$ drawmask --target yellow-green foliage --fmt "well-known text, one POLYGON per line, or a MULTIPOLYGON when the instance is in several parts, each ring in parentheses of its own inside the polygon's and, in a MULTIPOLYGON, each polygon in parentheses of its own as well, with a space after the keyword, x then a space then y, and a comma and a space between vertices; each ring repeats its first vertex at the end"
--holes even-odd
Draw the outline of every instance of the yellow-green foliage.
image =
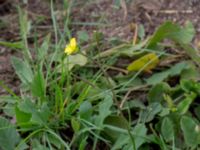
POLYGON ((132 62, 132 63, 128 65, 127 70, 130 71, 139 71, 141 69, 146 72, 150 72, 152 69, 156 67, 159 62, 159 60, 158 56, 154 53, 150 53, 148 54, 147 54, 132 62))

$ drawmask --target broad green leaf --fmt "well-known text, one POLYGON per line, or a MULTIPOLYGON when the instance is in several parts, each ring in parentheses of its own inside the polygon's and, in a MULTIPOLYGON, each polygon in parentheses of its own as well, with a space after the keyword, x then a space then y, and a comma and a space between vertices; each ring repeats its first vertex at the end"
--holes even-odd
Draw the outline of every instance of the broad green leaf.
POLYGON ((162 135, 164 138, 166 142, 172 141, 174 137, 174 133, 173 122, 169 119, 171 118, 165 117, 162 121, 161 127, 161 131, 162 135))
POLYGON ((181 44, 181 46, 183 49, 192 60, 200 67, 200 56, 199 51, 190 45, 188 44, 181 44))
POLYGON ((187 62, 181 62, 179 63, 178 63, 169 69, 162 72, 153 74, 150 78, 146 79, 147 84, 154 85, 163 81, 169 77, 175 76, 180 74, 184 69, 188 69, 189 66, 187 62))
POLYGON ((48 119, 49 119, 50 113, 49 106, 48 108, 47 103, 45 103, 40 107, 42 108, 37 108, 37 107, 34 103, 29 100, 24 100, 24 101, 18 104, 18 107, 20 111, 31 114, 31 121, 30 119, 31 123, 32 123, 40 125, 44 125, 46 124, 48 119))
MULTIPOLYGON (((2 109, 3 109, 3 113, 6 113, 4 114, 10 117, 13 117, 15 114, 15 109, 14 111, 15 107, 15 104, 11 103, 7 103, 2 109)), ((0 98, 1 100, 1 96, 0 98)))
POLYGON ((166 83, 162 82, 160 83, 159 83, 153 86, 150 90, 148 94, 148 99, 149 103, 156 102, 163 102, 164 100, 164 94, 169 93, 170 89, 170 86, 166 83))
POLYGON ((146 109, 142 111, 141 110, 140 117, 142 123, 153 121, 152 120, 154 119, 155 115, 159 114, 162 110, 162 107, 160 103, 159 103, 153 102, 155 103, 151 103, 147 108, 148 109, 146 109))
POLYGON ((31 123, 42 124, 44 123, 43 120, 37 111, 36 105, 32 102, 29 100, 24 100, 24 101, 18 104, 18 107, 20 111, 28 114, 31 114, 31 119, 30 121, 31 123))
POLYGON ((171 22, 165 22, 164 24, 160 26, 149 41, 148 45, 146 46, 149 48, 155 48, 159 42, 160 42, 165 39, 170 39, 180 44, 187 44, 191 42, 194 36, 195 32, 194 28, 191 22, 187 22, 185 26, 185 27, 182 28, 178 25, 171 22))
POLYGON ((147 132, 147 128, 146 128, 145 124, 137 124, 134 128, 132 132, 130 133, 132 133, 136 136, 134 136, 135 146, 137 150, 142 144, 146 142, 146 139, 143 137, 146 137, 147 132))
POLYGON ((199 144, 200 144, 200 134, 199 130, 196 130, 198 126, 198 125, 192 118, 185 116, 184 115, 181 119, 181 128, 183 132, 185 142, 187 146, 194 148, 199 144))
POLYGON ((31 87, 32 95, 40 98, 40 99, 43 103, 45 96, 45 89, 46 87, 45 82, 42 71, 38 69, 38 70, 35 75, 31 84, 31 87))
POLYGON ((159 114, 160 117, 162 117, 166 116, 170 114, 170 109, 168 108, 162 108, 161 112, 159 114))
POLYGON ((170 68, 170 72, 169 76, 174 76, 182 74, 180 73, 185 69, 187 69, 191 66, 188 64, 189 63, 184 61, 179 63, 178 63, 174 65, 174 66, 170 68))
POLYGON ((200 95, 200 83, 197 82, 193 80, 181 80, 180 84, 182 89, 187 93, 193 92, 199 95, 200 95))
POLYGON ((50 143, 55 146, 59 149, 61 149, 62 143, 58 140, 60 139, 58 139, 54 136, 51 134, 46 134, 50 143))
POLYGON ((190 106, 193 101, 197 96, 197 94, 192 92, 191 93, 186 95, 186 98, 181 101, 178 105, 177 108, 178 108, 178 112, 182 115, 186 113, 188 110, 190 106))
POLYGON ((167 71, 159 72, 160 73, 155 73, 150 77, 147 79, 146 80, 147 84, 154 85, 155 85, 163 81, 168 78, 168 77, 170 73, 168 70, 167 71))
POLYGON ((92 112, 93 112, 91 103, 89 101, 85 101, 80 105, 79 109, 79 113, 78 113, 82 119, 89 120, 91 119, 92 112))
MULTIPOLYGON (((104 124, 109 125, 123 129, 127 130, 129 126, 128 122, 124 117, 115 115, 111 115, 113 116, 109 116, 105 118, 104 123, 104 124)), ((105 128, 104 131, 109 137, 110 138, 114 141, 119 137, 121 133, 116 131, 115 131, 105 128)))
POLYGON ((23 83, 26 85, 30 84, 32 82, 33 78, 33 73, 30 65, 21 59, 18 58, 13 56, 11 59, 12 66, 14 67, 16 73, 22 82, 23 83))
MULTIPOLYGON (((143 124, 137 124, 131 132, 135 144, 135 148, 137 149, 143 144, 147 141, 146 140, 144 137, 146 137, 147 131, 147 129, 145 125, 143 124)), ((128 133, 126 134, 120 134, 118 137, 118 138, 114 144, 112 148, 112 150, 116 150, 121 149, 125 146, 130 147, 126 149, 134 149, 133 147, 133 143, 131 142, 133 142, 129 134, 128 133)))
POLYGON ((20 138, 13 124, 12 124, 6 119, 2 117, 0 117, 0 149, 3 150, 15 150, 13 149, 17 146, 15 145, 18 144, 20 140, 20 138))
MULTIPOLYGON (((81 54, 77 54, 73 55, 69 55, 67 59, 66 57, 64 61, 65 69, 67 66, 70 71, 75 65, 84 66, 87 62, 87 57, 81 54)), ((59 67, 61 67, 60 65, 59 67)))
POLYGON ((21 128, 21 129, 25 130, 23 129, 29 129, 27 128, 31 127, 31 121, 30 123, 31 118, 31 115, 32 114, 21 111, 17 106, 15 109, 15 112, 17 123, 21 128))
POLYGON ((192 80, 181 80, 180 83, 181 89, 185 91, 183 92, 190 93, 191 91, 195 92, 196 86, 195 87, 196 82, 192 80))
POLYGON ((123 146, 128 144, 130 141, 129 137, 130 138, 127 134, 120 134, 118 137, 118 138, 115 143, 114 143, 112 148, 111 149, 111 150, 115 150, 122 149, 123 146))
POLYGON ((154 53, 151 53, 147 54, 143 56, 140 58, 139 58, 131 63, 131 64, 128 65, 127 70, 130 71, 135 71, 144 70, 145 72, 149 72, 156 67, 159 62, 158 56, 154 53))
POLYGON ((99 104, 99 108, 98 112, 99 110, 99 114, 95 119, 95 124, 101 127, 103 124, 105 118, 111 114, 111 113, 110 109, 113 103, 112 95, 113 94, 109 92, 109 94, 108 92, 106 96, 105 94, 105 99, 99 104))
POLYGON ((195 64, 191 62, 189 62, 188 65, 189 65, 188 69, 185 69, 181 72, 180 77, 181 75, 181 79, 188 80, 198 80, 196 79, 200 78, 200 73, 197 68, 195 64))

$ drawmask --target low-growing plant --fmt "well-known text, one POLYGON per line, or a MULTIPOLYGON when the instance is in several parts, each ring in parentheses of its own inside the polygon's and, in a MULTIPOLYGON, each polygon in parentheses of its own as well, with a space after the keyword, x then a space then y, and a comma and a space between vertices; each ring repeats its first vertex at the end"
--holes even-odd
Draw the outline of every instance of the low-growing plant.
MULTIPOLYGON (((21 41, 15 43, 11 43, 1 40, 0 45, 18 49, 21 57, 13 56, 11 62, 16 74, 21 82, 19 89, 19 94, 16 94, 0 81, 0 85, 11 95, 1 96, 1 105, 2 115, 0 118, 0 149, 5 150, 9 150, 14 149, 18 150, 29 149, 37 150, 72 149, 110 149, 115 150, 119 149, 126 150, 171 149, 175 150, 192 149, 198 149, 200 142, 199 114, 200 110, 198 99, 200 95, 199 71, 200 59, 198 52, 191 44, 195 31, 193 25, 189 22, 183 27, 171 22, 166 22, 157 29, 154 34, 145 40, 138 38, 136 43, 118 41, 119 45, 116 45, 107 50, 102 51, 105 40, 101 33, 95 32, 92 38, 85 32, 79 32, 78 37, 72 38, 68 26, 65 28, 64 33, 60 32, 55 16, 52 2, 51 8, 52 14, 52 19, 55 35, 47 34, 44 38, 41 44, 37 43, 37 37, 35 37, 35 46, 31 48, 27 40, 28 35, 31 29, 31 25, 25 12, 19 8, 21 41), (117 66, 118 58, 130 59, 134 59, 133 63, 117 66), (165 49, 175 48, 182 52, 180 53, 176 52, 170 53, 165 49), (169 40, 171 44, 166 44, 164 40, 169 40), (88 42, 86 49, 82 46, 88 42), (190 57, 182 58, 187 55, 190 57)), ((69 14, 67 15, 65 25, 70 25, 70 19, 69 14)), ((66 5, 69 10, 71 3, 66 5)))

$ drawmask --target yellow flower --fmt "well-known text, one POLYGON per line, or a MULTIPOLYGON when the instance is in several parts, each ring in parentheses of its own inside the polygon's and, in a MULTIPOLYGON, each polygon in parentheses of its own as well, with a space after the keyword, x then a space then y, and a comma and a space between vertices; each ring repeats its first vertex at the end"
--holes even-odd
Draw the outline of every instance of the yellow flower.
POLYGON ((71 38, 69 44, 66 45, 65 50, 64 50, 67 55, 70 55, 76 52, 77 52, 78 46, 77 48, 77 43, 75 38, 71 38))

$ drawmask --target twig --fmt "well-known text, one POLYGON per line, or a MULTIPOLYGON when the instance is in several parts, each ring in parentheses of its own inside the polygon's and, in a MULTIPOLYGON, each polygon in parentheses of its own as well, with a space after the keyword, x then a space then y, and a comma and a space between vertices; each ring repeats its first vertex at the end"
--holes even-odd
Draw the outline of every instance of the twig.
POLYGON ((123 21, 124 20, 126 20, 128 12, 127 11, 126 1, 124 0, 120 0, 121 6, 124 11, 123 21))
POLYGON ((135 45, 137 41, 138 31, 138 26, 139 25, 135 24, 135 27, 133 39, 133 45, 135 45))
POLYGON ((74 77, 80 80, 81 80, 94 88, 98 88, 98 87, 86 79, 85 79, 74 74, 72 74, 74 77))
POLYGON ((128 97, 132 91, 139 90, 139 89, 148 87, 150 85, 142 85, 140 86, 134 87, 129 89, 127 93, 125 95, 122 101, 123 102, 121 102, 119 107, 120 107, 121 110, 124 104, 128 99, 128 97))
POLYGON ((128 91, 125 95, 121 103, 120 104, 119 108, 122 109, 122 108, 124 104, 128 98, 129 94, 133 91, 131 89, 129 90, 128 91))
POLYGON ((179 10, 181 11, 175 10, 159 10, 156 12, 166 14, 179 14, 177 13, 189 14, 193 13, 193 10, 179 10))

